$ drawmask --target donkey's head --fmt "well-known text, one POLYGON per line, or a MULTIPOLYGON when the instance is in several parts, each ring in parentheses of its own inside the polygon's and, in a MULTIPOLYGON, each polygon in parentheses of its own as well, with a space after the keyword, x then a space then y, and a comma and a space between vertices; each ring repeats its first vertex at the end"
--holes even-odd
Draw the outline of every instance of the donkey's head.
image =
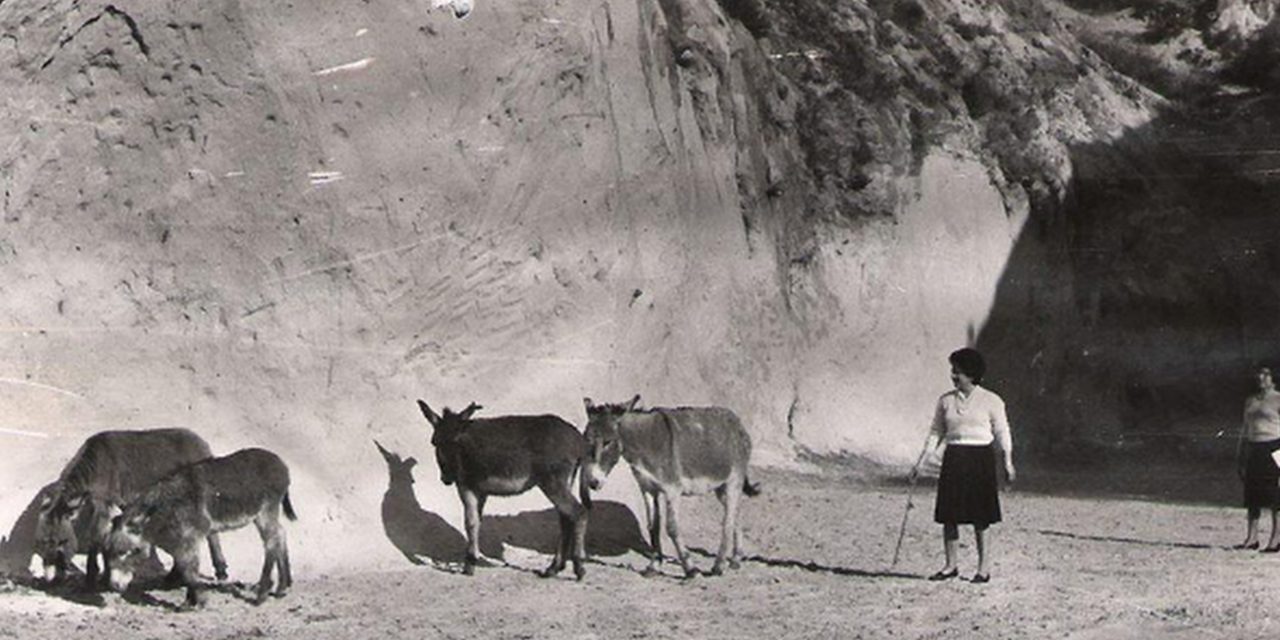
POLYGON ((152 546, 144 534, 151 519, 159 513, 159 507, 154 504, 145 504, 137 502, 123 508, 112 506, 110 511, 111 529, 105 545, 104 556, 110 569, 109 577, 112 589, 118 592, 125 592, 144 563, 149 559, 152 546))
POLYGON ((106 538, 106 525, 97 525, 98 515, 95 510, 95 502, 89 493, 84 491, 70 492, 60 489, 42 501, 37 519, 33 550, 41 557, 47 578, 51 579, 69 567, 72 559, 81 545, 80 537, 85 535, 106 538))
POLYGON ((627 403, 594 405, 590 398, 583 398, 588 420, 584 435, 589 445, 589 459, 584 471, 584 477, 591 490, 600 490, 603 486, 606 478, 621 457, 623 446, 619 431, 619 424, 623 415, 636 409, 640 399, 638 394, 627 403))
POLYGON ((442 414, 438 415, 423 401, 419 399, 418 404, 421 411, 433 428, 431 443, 435 448, 442 482, 446 485, 452 484, 457 480, 459 471, 459 441, 465 434, 470 423, 471 416, 482 407, 473 402, 461 412, 455 413, 446 407, 442 414))
POLYGON ((386 462, 387 463, 391 487, 412 485, 414 481, 411 469, 418 463, 415 457, 403 459, 397 454, 386 449, 374 439, 374 443, 386 462))

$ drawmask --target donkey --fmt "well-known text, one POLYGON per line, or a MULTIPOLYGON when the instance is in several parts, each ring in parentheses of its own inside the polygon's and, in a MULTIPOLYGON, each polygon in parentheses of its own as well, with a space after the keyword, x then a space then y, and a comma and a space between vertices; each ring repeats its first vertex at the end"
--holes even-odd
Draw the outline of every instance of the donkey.
POLYGON ((699 574, 681 543, 678 532, 678 497, 714 491, 724 508, 721 542, 711 574, 720 576, 732 544, 729 567, 739 568, 742 554, 740 528, 736 518, 740 495, 753 496, 759 494, 759 485, 748 481, 748 466, 752 444, 738 417, 731 410, 715 407, 697 407, 637 409, 640 395, 625 404, 594 405, 589 397, 584 399, 588 422, 585 433, 590 449, 590 458, 583 473, 585 483, 593 490, 601 489, 607 476, 621 457, 627 460, 643 493, 650 527, 651 561, 642 574, 649 576, 657 574, 662 560, 660 499, 666 503, 667 530, 686 576, 690 578, 699 574))
POLYGON ((580 486, 581 503, 572 495, 571 484, 587 453, 586 441, 572 425, 555 415, 525 416, 507 416, 473 419, 472 415, 482 407, 473 403, 457 414, 446 408, 439 416, 424 401, 418 400, 419 408, 433 428, 432 442, 444 485, 455 484, 464 507, 468 547, 464 562, 464 574, 472 575, 479 556, 479 528, 487 497, 517 495, 537 486, 554 505, 560 519, 560 539, 553 562, 539 575, 550 578, 564 569, 567 555, 572 555, 575 576, 580 581, 585 575, 585 538, 590 502, 585 486, 580 486))
POLYGON ((275 595, 283 598, 292 583, 285 533, 279 522, 280 510, 291 520, 297 519, 288 495, 290 481, 288 466, 275 454, 260 448, 249 448, 218 458, 212 458, 182 468, 151 485, 114 517, 108 544, 112 588, 122 593, 129 588, 138 564, 154 544, 170 554, 187 590, 185 607, 192 608, 204 605, 204 597, 198 588, 198 540, 216 532, 238 529, 253 521, 263 540, 265 555, 261 578, 257 586, 255 604, 263 602, 271 588, 271 573, 274 567, 278 580, 275 595))
MULTIPOLYGON (((210 447, 201 437, 186 429, 157 429, 138 431, 103 431, 88 438, 61 473, 50 494, 42 503, 37 520, 34 551, 42 557, 47 580, 61 581, 70 567, 70 559, 78 553, 87 554, 85 584, 88 589, 97 588, 99 579, 97 557, 104 549, 110 530, 110 507, 131 501, 147 486, 178 468, 211 457, 210 447)), ((227 568, 217 534, 211 534, 207 540, 216 575, 219 580, 226 580, 227 568)), ((102 578, 108 575, 107 559, 104 553, 102 578)))

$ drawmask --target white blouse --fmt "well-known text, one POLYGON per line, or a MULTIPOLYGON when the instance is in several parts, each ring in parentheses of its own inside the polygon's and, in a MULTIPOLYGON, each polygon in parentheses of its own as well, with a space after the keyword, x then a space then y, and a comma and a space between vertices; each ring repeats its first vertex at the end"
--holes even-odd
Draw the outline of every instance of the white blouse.
POLYGON ((930 433, 930 442, 934 447, 940 441, 956 445, 986 445, 997 442, 1002 451, 1012 452, 1012 438, 1003 400, 996 394, 976 384, 967 398, 957 390, 952 390, 939 398, 930 433))

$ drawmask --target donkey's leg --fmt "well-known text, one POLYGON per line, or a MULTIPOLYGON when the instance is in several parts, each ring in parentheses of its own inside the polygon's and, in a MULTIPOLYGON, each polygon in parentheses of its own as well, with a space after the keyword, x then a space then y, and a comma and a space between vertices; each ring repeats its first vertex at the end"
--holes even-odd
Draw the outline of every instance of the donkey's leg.
POLYGON ((661 494, 657 492, 643 494, 642 498, 644 502, 648 519, 651 549, 650 550, 650 562, 642 573, 645 577, 656 575, 660 572, 660 566, 663 560, 661 536, 662 532, 661 511, 660 506, 661 494))
POLYGON ((254 520, 264 546, 264 560, 260 579, 255 590, 255 604, 261 604, 266 598, 271 589, 272 583, 271 575, 273 570, 277 568, 279 564, 278 558, 281 539, 281 529, 278 517, 279 513, 276 507, 268 507, 261 510, 254 520))
MULTIPOLYGON (((741 482, 732 477, 726 484, 716 490, 716 494, 724 508, 721 543, 713 566, 711 570, 711 575, 722 575, 726 556, 730 555, 736 535, 736 517, 741 489, 741 482)), ((732 568, 738 568, 736 557, 731 562, 732 568)))
POLYGON ((679 494, 671 492, 662 492, 666 499, 667 521, 667 531, 680 562, 687 578, 691 578, 700 574, 699 570, 691 564, 688 552, 682 544, 679 538, 678 528, 679 510, 678 504, 679 494))
POLYGON ((98 562, 98 556, 101 549, 95 544, 90 546, 86 558, 86 570, 84 578, 83 589, 86 591, 92 591, 98 588, 99 569, 98 562))
MULTIPOLYGON (((476 503, 476 513, 477 523, 481 523, 483 519, 488 497, 490 497, 484 494, 477 494, 476 503)), ((478 552, 476 556, 478 560, 482 558, 487 561, 492 559, 485 555, 480 544, 479 532, 477 528, 476 543, 478 552)), ((500 559, 502 550, 501 542, 499 542, 498 550, 500 559)))
POLYGON ((200 587, 198 571, 199 565, 199 549, 197 543, 184 543, 173 555, 174 569, 187 589, 184 608, 189 609, 201 607, 205 604, 206 597, 200 587))
POLYGON ((566 518, 562 534, 562 555, 572 557, 576 579, 581 580, 585 577, 585 570, 584 563, 586 559, 585 539, 590 512, 590 509, 575 497, 572 490, 575 470, 570 470, 559 483, 563 488, 563 494, 572 508, 572 513, 566 518))
POLYGON ((575 575, 580 581, 585 575, 583 545, 578 541, 585 538, 586 510, 573 495, 569 485, 570 477, 555 477, 540 486, 559 513, 561 525, 561 534, 557 554, 552 563, 542 574, 545 578, 554 575, 565 567, 565 556, 572 548, 575 575))
POLYGON ((550 565, 539 574, 545 577, 549 577, 557 574, 566 566, 567 558, 571 555, 570 544, 572 538, 573 524, 571 519, 557 509, 557 517, 559 529, 559 535, 554 556, 550 565))
POLYGON ((590 513, 590 508, 573 497, 572 488, 573 473, 570 473, 564 480, 565 492, 574 508, 569 529, 565 534, 572 533, 572 544, 565 543, 565 553, 572 552, 575 576, 577 580, 582 580, 585 576, 585 567, 586 555, 585 540, 590 513))
POLYGON ((220 543, 220 539, 218 533, 210 533, 206 538, 211 560, 214 569, 216 581, 224 582, 228 579, 227 564, 220 543))
POLYGON ((276 589, 272 595, 276 597, 284 597, 287 593, 292 584, 291 570, 287 546, 287 537, 286 532, 283 526, 278 526, 278 546, 276 554, 277 567, 277 582, 276 589))
POLYGON ((459 484, 458 491, 464 505, 464 518, 468 542, 468 546, 463 569, 464 575, 474 575, 474 570, 479 557, 480 508, 481 498, 473 491, 459 484))

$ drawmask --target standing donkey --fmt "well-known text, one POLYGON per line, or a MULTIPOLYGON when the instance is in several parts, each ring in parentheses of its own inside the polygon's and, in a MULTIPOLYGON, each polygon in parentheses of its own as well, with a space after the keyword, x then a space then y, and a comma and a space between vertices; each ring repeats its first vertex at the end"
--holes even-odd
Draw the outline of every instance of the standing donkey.
POLYGON ((444 485, 455 484, 464 507, 468 547, 464 563, 464 574, 472 575, 479 556, 479 529, 485 503, 489 495, 513 496, 537 486, 560 513, 560 540, 553 562, 539 575, 550 578, 564 569, 567 555, 571 555, 577 580, 584 578, 585 538, 590 503, 585 487, 581 487, 582 503, 572 495, 571 484, 587 453, 586 441, 571 424, 554 415, 471 418, 481 407, 474 402, 457 414, 446 408, 439 416, 422 400, 417 405, 433 428, 432 441, 444 485))
POLYGON ((280 511, 291 520, 297 519, 288 494, 290 480, 288 467, 276 454, 261 448, 247 448, 223 457, 207 459, 184 467, 152 484, 113 518, 107 549, 109 554, 112 588, 122 592, 129 588, 139 562, 154 544, 173 556, 174 565, 187 589, 185 606, 192 609, 205 603, 198 579, 198 541, 216 532, 233 530, 254 522, 264 544, 264 566, 256 591, 256 603, 263 602, 271 588, 273 569, 277 577, 275 596, 284 597, 292 582, 285 532, 279 521, 280 511))
POLYGON ((731 545, 730 568, 738 568, 741 560, 741 532, 736 518, 740 495, 753 496, 759 494, 759 486, 748 481, 748 466, 752 444, 738 417, 731 410, 715 407, 696 407, 637 409, 640 397, 636 395, 629 403, 594 405, 589 398, 584 398, 588 421, 585 433, 590 449, 590 458, 583 475, 585 483, 593 490, 598 490, 621 457, 627 460, 643 493, 650 526, 651 556, 643 575, 656 575, 662 561, 660 500, 665 501, 667 514, 667 530, 687 578, 700 573, 690 562, 678 533, 678 497, 714 491, 724 507, 721 542, 711 574, 720 575, 731 545))

